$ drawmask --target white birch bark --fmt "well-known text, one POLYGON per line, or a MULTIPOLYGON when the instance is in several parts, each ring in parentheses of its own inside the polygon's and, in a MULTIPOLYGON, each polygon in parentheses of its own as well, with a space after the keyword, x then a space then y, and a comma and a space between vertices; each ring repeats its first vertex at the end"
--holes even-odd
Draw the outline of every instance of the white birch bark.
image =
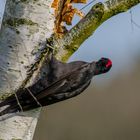
MULTIPOLYGON (((27 72, 28 68, 35 62, 36 55, 42 47, 43 49, 46 39, 52 34, 54 26, 54 17, 51 10, 50 6, 51 0, 7 0, 1 29, 0 34, 0 93, 2 97, 2 94, 10 93, 18 88, 27 77, 27 72)), ((21 116, 15 116, 0 122, 0 139, 8 140, 15 139, 20 139, 31 140, 33 136, 39 114, 39 111, 34 111, 26 113, 25 117, 21 116)), ((31 84, 33 80, 29 82, 31 84)))

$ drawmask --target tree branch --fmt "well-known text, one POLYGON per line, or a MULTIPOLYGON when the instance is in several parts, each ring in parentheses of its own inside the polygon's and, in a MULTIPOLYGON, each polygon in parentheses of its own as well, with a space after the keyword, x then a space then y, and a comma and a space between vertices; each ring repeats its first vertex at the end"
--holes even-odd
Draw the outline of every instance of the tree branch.
POLYGON ((57 48, 59 47, 57 54, 56 53, 57 58, 64 60, 64 61, 68 59, 80 46, 88 37, 90 37, 101 24, 110 18, 120 13, 125 12, 131 8, 132 7, 140 3, 140 0, 109 0, 103 3, 99 3, 95 4, 84 18, 67 33, 65 34, 63 38, 59 39, 56 40, 55 44, 57 48), (63 56, 62 58, 60 57, 63 56))

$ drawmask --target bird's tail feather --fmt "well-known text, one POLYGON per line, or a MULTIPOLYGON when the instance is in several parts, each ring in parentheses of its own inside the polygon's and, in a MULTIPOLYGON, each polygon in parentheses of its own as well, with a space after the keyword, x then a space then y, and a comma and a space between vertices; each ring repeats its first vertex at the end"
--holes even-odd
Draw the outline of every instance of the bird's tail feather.
POLYGON ((7 102, 6 100, 0 102, 0 107, 2 107, 9 104, 7 102))
POLYGON ((10 96, 4 100, 0 102, 0 107, 7 106, 5 105, 10 105, 12 101, 13 102, 16 102, 16 98, 15 95, 11 95, 13 96, 10 96))
POLYGON ((2 116, 6 114, 13 113, 17 112, 19 107, 17 106, 19 105, 12 105, 14 106, 9 106, 5 109, 0 112, 0 116, 2 116))

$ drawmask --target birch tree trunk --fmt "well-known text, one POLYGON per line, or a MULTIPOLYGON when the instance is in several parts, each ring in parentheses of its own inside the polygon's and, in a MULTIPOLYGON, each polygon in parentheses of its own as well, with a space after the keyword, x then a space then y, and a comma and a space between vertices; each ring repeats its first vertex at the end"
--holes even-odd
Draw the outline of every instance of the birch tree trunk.
MULTIPOLYGON (((46 38, 48 38, 53 34, 54 22, 55 19, 51 8, 50 8, 52 0, 7 0, 3 19, 2 26, 0 33, 0 99, 5 98, 11 94, 19 88, 23 88, 34 83, 36 79, 36 75, 41 72, 41 71, 44 66, 44 61, 47 54, 45 50, 46 50, 46 38), (28 70, 31 68, 31 71, 28 70)), ((105 21, 115 15, 119 13, 127 11, 130 8, 140 3, 140 0, 108 0, 108 1, 94 5, 87 15, 74 27, 60 39, 54 39, 53 42, 54 47, 57 48, 56 56, 59 60, 66 61, 80 46, 88 37, 92 35, 97 28, 105 21)), ((23 113, 24 116, 20 116, 16 115, 0 122, 0 139, 9 140, 14 139, 18 139, 31 140, 33 136, 40 110, 35 110, 23 113)))
MULTIPOLYGON (((30 78, 27 74, 28 69, 34 64, 39 53, 44 47, 45 42, 47 37, 48 39, 53 32, 54 24, 54 17, 50 8, 51 0, 41 0, 37 1, 33 0, 7 0, 1 29, 0 34, 0 90, 1 98, 3 97, 2 95, 6 96, 22 86, 26 86, 33 83, 34 78, 30 78)), ((26 113, 24 117, 20 116, 15 116, 4 121, 0 121, 0 139, 8 140, 13 139, 20 139, 31 140, 33 136, 37 121, 39 115, 39 111, 30 111, 32 112, 26 113)))

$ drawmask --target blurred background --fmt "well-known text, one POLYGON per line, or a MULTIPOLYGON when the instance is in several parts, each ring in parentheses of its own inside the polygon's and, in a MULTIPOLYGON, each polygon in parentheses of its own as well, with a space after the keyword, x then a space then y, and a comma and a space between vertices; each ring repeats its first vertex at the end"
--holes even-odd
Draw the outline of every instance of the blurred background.
MULTIPOLYGON (((97 29, 95 33, 82 44, 80 48, 68 61, 81 60, 90 62, 91 61, 100 59, 102 57, 106 57, 110 58, 113 62, 113 66, 111 70, 107 74, 101 75, 94 77, 91 84, 89 88, 80 95, 74 98, 43 108, 38 124, 34 138, 34 140, 102 140, 140 140, 140 72, 140 13, 140 4, 125 13, 120 14, 110 19, 104 23, 97 29), (133 19, 135 23, 131 23, 133 19)), ((80 19, 79 17, 75 16, 73 23, 73 27, 80 19)), ((0 5, 1 13, 4 6, 4 0, 0 0, 0 5)), ((96 3, 97 1, 90 6, 83 10, 84 13, 87 13, 92 5, 96 3)), ((79 4, 74 4, 79 10, 85 5, 79 4)), ((88 0, 88 3, 92 1, 88 0)))

